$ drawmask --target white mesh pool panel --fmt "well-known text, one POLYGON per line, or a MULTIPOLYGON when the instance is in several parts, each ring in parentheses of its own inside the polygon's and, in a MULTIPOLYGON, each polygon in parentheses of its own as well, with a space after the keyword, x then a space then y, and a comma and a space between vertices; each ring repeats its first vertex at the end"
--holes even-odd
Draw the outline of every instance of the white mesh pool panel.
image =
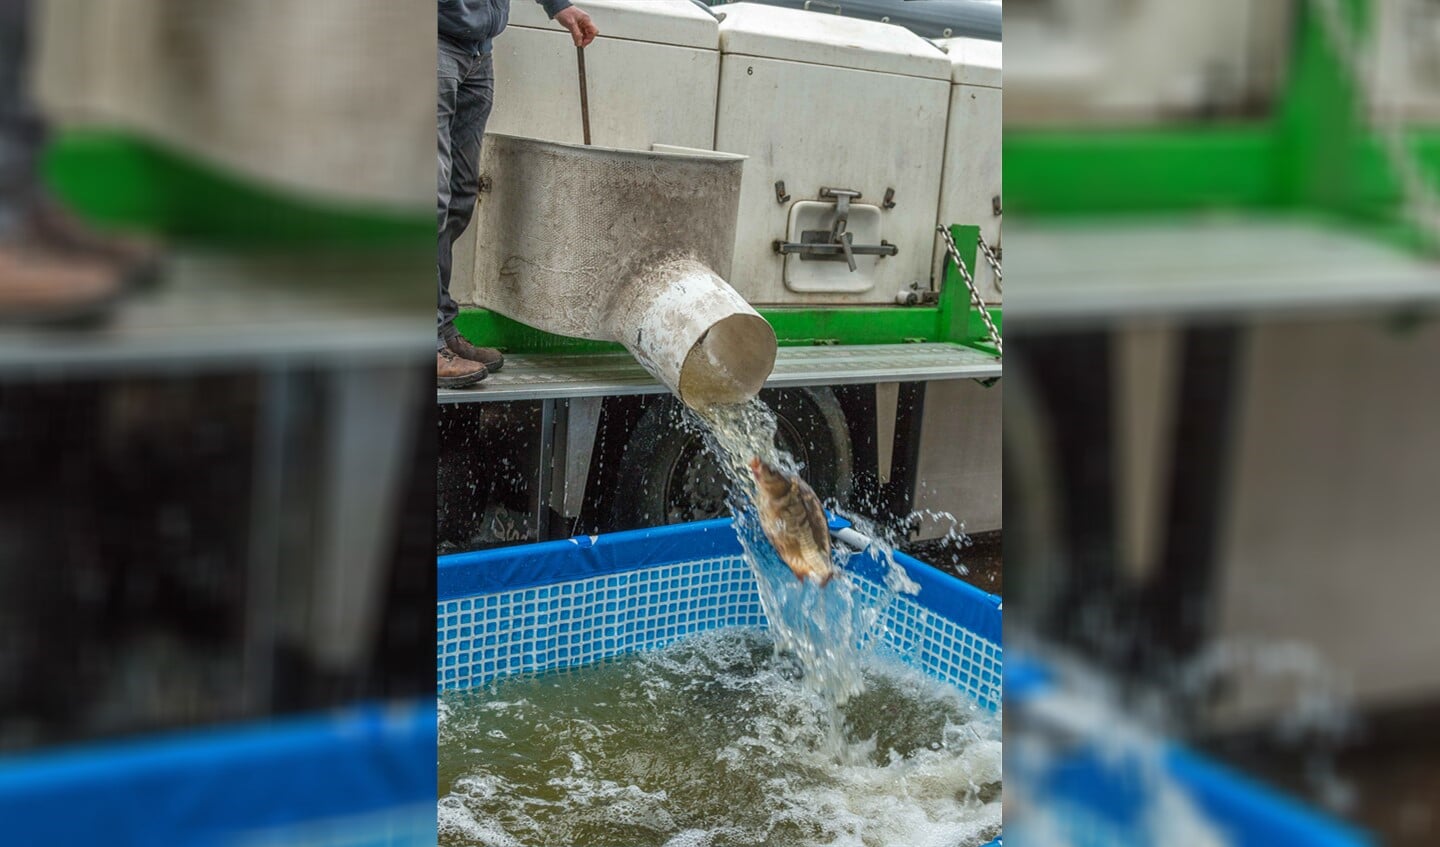
POLYGON ((585 664, 624 653, 657 649, 685 635, 726 626, 764 626, 764 618, 753 578, 742 558, 714 558, 444 601, 438 604, 437 681, 441 689, 462 688, 502 676, 585 664))
MULTIPOLYGON (((658 649, 689 634, 730 626, 764 627, 766 622, 752 573, 741 557, 723 557, 679 563, 546 585, 451 599, 437 603, 437 686, 442 690, 477 686, 497 677, 583 665, 629 652, 658 649)), ((998 708, 1001 692, 1002 648, 903 596, 886 608, 879 632, 887 650, 931 676, 956 686, 987 708, 998 708)), ((882 588, 868 580, 856 579, 863 602, 878 603, 882 588)))
MULTIPOLYGON (((955 686, 987 708, 997 708, 1001 702, 1002 648, 921 605, 908 597, 900 596, 887 608, 881 622, 881 636, 886 647, 906 663, 923 671, 930 676, 955 686)), ((855 579, 855 583, 865 602, 878 606, 883 593, 883 587, 869 580, 855 579)))

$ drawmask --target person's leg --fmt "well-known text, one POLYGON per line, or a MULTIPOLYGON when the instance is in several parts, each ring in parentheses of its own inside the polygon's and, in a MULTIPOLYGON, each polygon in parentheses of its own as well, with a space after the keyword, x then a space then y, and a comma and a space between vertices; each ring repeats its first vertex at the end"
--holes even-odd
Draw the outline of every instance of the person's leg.
POLYGON ((36 170, 39 154, 46 137, 45 125, 29 95, 31 3, 27 0, 0 0, 0 322, 49 323, 77 323, 105 316, 130 282, 154 275, 153 249, 148 246, 96 234, 64 211, 45 194, 36 170))
POLYGON ((467 69, 467 56, 442 39, 438 43, 437 155, 437 386, 451 388, 467 387, 485 378, 488 373, 484 365, 459 358, 446 345, 446 335, 454 333, 453 322, 459 308, 449 293, 453 240, 448 223, 449 209, 452 202, 451 192, 454 148, 452 135, 459 104, 458 94, 467 69))
POLYGON ((451 312, 441 327, 441 334, 448 338, 456 334, 453 324, 454 314, 458 311, 449 295, 453 246, 468 226, 473 215, 479 186, 479 161, 482 139, 493 101, 493 76, 491 55, 485 54, 480 56, 465 56, 462 65, 464 72, 456 82, 453 114, 450 119, 448 184, 443 191, 447 205, 441 214, 442 222, 440 236, 440 263, 442 283, 451 312))
POLYGON ((445 350, 444 335, 446 327, 451 327, 458 308, 449 292, 452 257, 452 251, 447 228, 448 209, 451 201, 452 144, 451 129, 455 115, 459 82, 464 69, 464 58, 442 39, 437 47, 438 69, 437 129, 437 231, 438 235, 437 256, 437 350, 445 350))
MULTIPOLYGON (((448 295, 449 271, 453 246, 465 231, 473 217, 479 189, 479 162, 485 127, 492 107, 494 89, 492 56, 471 56, 467 72, 458 85, 456 110, 451 129, 451 169, 442 235, 442 262, 445 268, 444 277, 448 295)), ((491 373, 503 367, 503 358, 498 350, 473 346, 453 326, 453 315, 459 311, 457 307, 451 314, 451 320, 441 325, 441 335, 447 348, 460 357, 484 364, 491 373)))
POLYGON ((33 111, 27 89, 29 0, 0 0, 0 233, 9 234, 20 226, 25 207, 32 201, 36 192, 35 162, 38 150, 43 141, 43 126, 33 111))
POLYGON ((450 243, 457 241, 472 220, 479 190, 479 163, 483 137, 493 103, 494 86, 492 57, 487 53, 473 58, 468 75, 461 83, 457 95, 456 119, 452 127, 453 160, 446 225, 450 243))

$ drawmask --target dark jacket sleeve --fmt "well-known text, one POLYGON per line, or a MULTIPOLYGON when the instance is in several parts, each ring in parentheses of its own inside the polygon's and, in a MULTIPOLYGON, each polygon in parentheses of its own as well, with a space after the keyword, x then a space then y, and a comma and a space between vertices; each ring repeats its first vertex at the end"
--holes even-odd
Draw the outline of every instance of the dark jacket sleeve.
POLYGON ((537 0, 550 18, 554 18, 558 13, 573 5, 569 0, 537 0))

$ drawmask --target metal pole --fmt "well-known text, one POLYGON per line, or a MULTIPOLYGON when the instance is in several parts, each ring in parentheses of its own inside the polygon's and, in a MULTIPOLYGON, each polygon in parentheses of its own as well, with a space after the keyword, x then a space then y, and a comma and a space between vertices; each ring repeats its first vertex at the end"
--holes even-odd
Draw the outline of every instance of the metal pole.
POLYGON ((577 46, 577 53, 580 99, 584 144, 588 146, 591 144, 591 137, 586 72, 583 46, 577 46))
POLYGON ((251 716, 263 714, 273 708, 275 663, 274 659, 279 627, 279 585, 282 550, 282 514, 285 507, 290 449, 294 435, 292 415, 298 390, 297 377, 285 364, 263 372, 260 382, 260 400, 257 413, 247 556, 243 669, 243 712, 251 716))

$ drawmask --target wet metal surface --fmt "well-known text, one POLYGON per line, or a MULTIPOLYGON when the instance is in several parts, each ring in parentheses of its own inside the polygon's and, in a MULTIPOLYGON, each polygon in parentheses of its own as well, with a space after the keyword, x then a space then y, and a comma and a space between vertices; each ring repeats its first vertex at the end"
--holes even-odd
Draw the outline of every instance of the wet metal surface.
MULTIPOLYGON (((1001 376, 1000 360, 987 353, 946 342, 890 345, 787 347, 779 349, 775 367, 765 386, 773 388, 863 383, 879 381, 921 381, 947 379, 987 379, 1001 376)), ((613 354, 508 356, 503 370, 471 389, 437 390, 438 403, 528 400, 661 393, 667 390, 626 353, 613 354)))

